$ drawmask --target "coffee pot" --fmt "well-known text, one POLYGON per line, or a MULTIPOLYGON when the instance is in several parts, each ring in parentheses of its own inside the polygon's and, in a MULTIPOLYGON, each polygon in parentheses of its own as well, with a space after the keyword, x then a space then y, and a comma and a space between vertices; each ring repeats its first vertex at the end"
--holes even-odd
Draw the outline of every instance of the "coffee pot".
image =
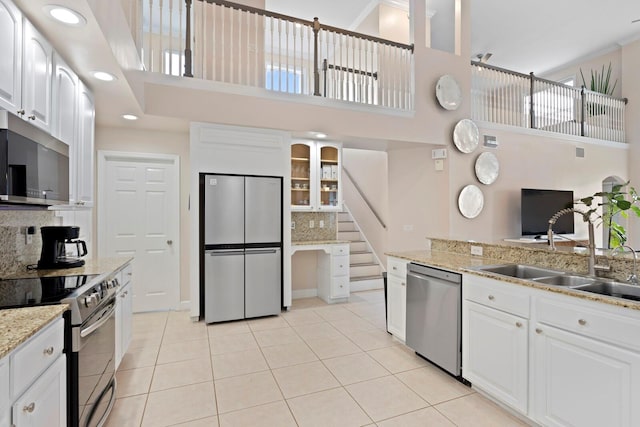
POLYGON ((79 236, 79 227, 75 226, 46 226, 41 228, 42 240, 42 248, 40 260, 38 262, 38 269, 50 269, 79 267, 85 264, 81 257, 87 255, 86 241, 76 240, 79 236), (75 256, 68 256, 66 245, 72 245, 75 249, 75 256))

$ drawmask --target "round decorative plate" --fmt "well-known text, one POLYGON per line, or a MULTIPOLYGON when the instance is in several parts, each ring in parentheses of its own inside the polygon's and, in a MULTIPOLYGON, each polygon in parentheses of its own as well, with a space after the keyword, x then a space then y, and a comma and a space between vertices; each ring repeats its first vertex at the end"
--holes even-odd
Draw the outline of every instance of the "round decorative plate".
POLYGON ((464 153, 471 153, 476 149, 479 143, 479 131, 477 126, 471 119, 462 119, 455 125, 453 136, 454 143, 458 150, 464 153))
POLYGON ((459 86, 453 76, 449 75, 444 75, 438 79, 436 87, 436 96, 439 103, 445 110, 455 110, 460 107, 462 99, 462 94, 459 86))
POLYGON ((496 156, 491 152, 483 152, 477 157, 475 164, 475 173, 477 178, 482 184, 489 185, 493 183, 497 178, 499 174, 499 162, 496 156))
POLYGON ((472 219, 478 216, 483 209, 484 199, 482 191, 476 185, 467 185, 460 192, 458 200, 458 205, 460 213, 467 218, 472 219))

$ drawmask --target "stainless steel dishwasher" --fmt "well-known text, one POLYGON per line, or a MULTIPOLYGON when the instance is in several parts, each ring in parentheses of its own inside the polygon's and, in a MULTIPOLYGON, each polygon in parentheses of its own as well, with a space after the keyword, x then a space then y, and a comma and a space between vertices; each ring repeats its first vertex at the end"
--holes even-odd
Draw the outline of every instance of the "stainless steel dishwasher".
POLYGON ((425 358, 457 377, 461 376, 461 286, 462 278, 460 274, 416 264, 410 262, 407 273, 406 336, 406 345, 425 358))

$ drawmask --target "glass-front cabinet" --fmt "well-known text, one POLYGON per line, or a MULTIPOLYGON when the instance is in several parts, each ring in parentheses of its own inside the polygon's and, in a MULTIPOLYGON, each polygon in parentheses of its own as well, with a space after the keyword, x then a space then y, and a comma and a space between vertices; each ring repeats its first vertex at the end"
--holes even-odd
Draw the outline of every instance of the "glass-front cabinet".
POLYGON ((340 211, 342 207, 342 194, 340 182, 341 172, 341 143, 323 143, 311 141, 295 141, 291 147, 291 198, 292 210, 325 211, 340 211))

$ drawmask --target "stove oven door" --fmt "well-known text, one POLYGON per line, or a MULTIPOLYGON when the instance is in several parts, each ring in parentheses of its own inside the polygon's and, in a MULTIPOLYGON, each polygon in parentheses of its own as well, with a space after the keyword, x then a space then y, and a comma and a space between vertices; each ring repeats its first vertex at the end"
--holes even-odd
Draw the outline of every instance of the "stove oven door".
POLYGON ((74 352, 77 352, 78 370, 77 382, 78 386, 78 414, 80 427, 91 427, 101 425, 106 419, 115 401, 115 297, 79 327, 74 327, 74 352))

